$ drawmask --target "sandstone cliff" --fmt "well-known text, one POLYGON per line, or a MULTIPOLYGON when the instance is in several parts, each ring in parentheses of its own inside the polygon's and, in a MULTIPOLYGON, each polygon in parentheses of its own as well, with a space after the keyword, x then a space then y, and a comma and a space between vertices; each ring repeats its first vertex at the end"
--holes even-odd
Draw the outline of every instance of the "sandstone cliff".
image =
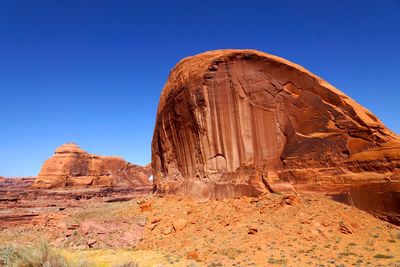
POLYGON ((39 174, 33 186, 37 188, 49 188, 75 186, 125 186, 130 187, 147 186, 151 185, 147 178, 151 175, 151 168, 150 164, 144 167, 127 162, 119 157, 104 156, 92 155, 83 150, 75 144, 68 143, 57 148, 53 157, 45 161, 39 174))
MULTIPOLYGON (((393 184, 400 180, 400 140, 398 136, 386 128, 376 116, 330 84, 300 66, 278 57, 252 50, 217 50, 182 59, 171 72, 160 99, 152 145, 152 163, 156 187, 159 192, 173 193, 205 198, 219 198, 246 195, 257 195, 266 191, 302 190, 307 191, 345 191, 352 185, 386 181, 393 184)), ((393 190, 399 196, 398 188, 393 190)))

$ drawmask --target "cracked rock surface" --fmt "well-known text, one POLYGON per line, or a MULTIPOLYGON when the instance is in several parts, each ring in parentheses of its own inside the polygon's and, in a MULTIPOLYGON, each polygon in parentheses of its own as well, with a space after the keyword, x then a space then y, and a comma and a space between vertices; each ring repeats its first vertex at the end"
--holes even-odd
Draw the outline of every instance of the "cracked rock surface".
POLYGON ((372 212, 386 220, 400 222, 400 207, 396 204, 400 198, 400 138, 385 127, 377 117, 339 90, 302 67, 284 59, 254 50, 216 50, 183 59, 173 69, 161 94, 152 145, 152 164, 157 192, 191 196, 208 199, 243 196, 255 196, 268 191, 276 192, 289 191, 330 193, 338 199, 372 212))

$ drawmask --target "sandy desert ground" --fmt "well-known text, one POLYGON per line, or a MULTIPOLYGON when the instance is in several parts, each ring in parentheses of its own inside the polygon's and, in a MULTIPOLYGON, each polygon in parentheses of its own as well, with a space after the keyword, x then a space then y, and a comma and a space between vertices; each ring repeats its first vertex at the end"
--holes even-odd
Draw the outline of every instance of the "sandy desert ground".
POLYGON ((235 199, 199 202, 192 199, 166 196, 156 196, 150 190, 132 193, 100 189, 62 190, 43 190, 39 193, 19 187, 13 190, 3 190, 1 198, 0 231, 0 246, 5 247, 37 244, 39 240, 46 240, 62 255, 72 262, 79 259, 93 266, 129 266, 128 263, 140 266, 400 266, 400 228, 376 218, 371 215, 350 206, 335 202, 326 197, 316 195, 266 194, 256 198, 243 197, 235 199))

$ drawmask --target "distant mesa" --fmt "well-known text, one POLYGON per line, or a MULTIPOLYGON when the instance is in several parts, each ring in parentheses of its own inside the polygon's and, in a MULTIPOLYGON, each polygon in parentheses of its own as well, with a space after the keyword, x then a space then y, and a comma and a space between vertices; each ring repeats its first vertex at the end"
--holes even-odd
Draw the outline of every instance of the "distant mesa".
POLYGON ((77 145, 73 143, 67 143, 57 148, 54 155, 44 163, 38 176, 33 186, 37 188, 49 188, 79 186, 116 186, 133 187, 147 186, 151 185, 148 178, 151 174, 151 165, 141 166, 130 163, 119 157, 92 155, 82 149, 77 145))
POLYGON ((355 190, 351 202, 357 206, 375 211, 378 216, 400 221, 400 208, 396 201, 400 200, 400 138, 384 126, 377 117, 339 90, 302 67, 284 59, 254 50, 216 50, 183 59, 172 70, 160 98, 152 144, 152 162, 154 181, 158 192, 210 199, 243 196, 255 196, 266 192, 299 191, 313 191, 342 194, 347 200, 351 190, 355 190), (356 188, 368 187, 361 190, 364 194, 356 188), (390 204, 384 204, 388 197, 390 204), (386 199, 378 199, 380 194, 386 199))

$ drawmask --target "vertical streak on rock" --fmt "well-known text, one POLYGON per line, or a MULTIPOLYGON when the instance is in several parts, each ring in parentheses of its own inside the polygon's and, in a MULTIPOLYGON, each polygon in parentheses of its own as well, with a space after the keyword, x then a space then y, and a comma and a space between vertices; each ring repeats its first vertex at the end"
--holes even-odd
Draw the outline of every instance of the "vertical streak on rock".
POLYGON ((254 163, 253 154, 254 156, 253 134, 253 128, 251 106, 246 103, 239 96, 239 112, 238 110, 239 119, 241 126, 241 134, 243 138, 243 145, 244 149, 245 161, 243 161, 247 164, 252 164, 254 163))
POLYGON ((209 86, 207 90, 209 102, 209 109, 210 111, 211 112, 207 113, 208 117, 207 119, 211 125, 212 126, 208 129, 211 129, 210 133, 207 135, 209 144, 210 144, 210 154, 206 156, 208 157, 209 169, 214 172, 217 171, 217 168, 214 161, 210 160, 217 152, 219 150, 218 145, 218 138, 219 140, 218 132, 217 123, 215 119, 216 117, 216 108, 214 100, 213 92, 209 86))
POLYGON ((233 165, 232 170, 234 170, 239 167, 243 161, 244 151, 243 142, 240 130, 241 128, 241 123, 238 109, 239 105, 237 97, 237 90, 233 82, 235 74, 235 69, 234 66, 228 74, 228 93, 230 93, 231 98, 231 105, 228 105, 232 110, 229 115, 230 120, 233 125, 231 132, 232 134, 232 138, 231 142, 232 150, 231 152, 235 157, 233 165))
POLYGON ((259 149, 259 145, 257 142, 257 137, 258 125, 256 119, 256 118, 254 115, 254 106, 250 106, 251 125, 252 133, 251 131, 251 136, 253 151, 253 161, 255 166, 259 160, 260 156, 259 155, 260 151, 259 149))

